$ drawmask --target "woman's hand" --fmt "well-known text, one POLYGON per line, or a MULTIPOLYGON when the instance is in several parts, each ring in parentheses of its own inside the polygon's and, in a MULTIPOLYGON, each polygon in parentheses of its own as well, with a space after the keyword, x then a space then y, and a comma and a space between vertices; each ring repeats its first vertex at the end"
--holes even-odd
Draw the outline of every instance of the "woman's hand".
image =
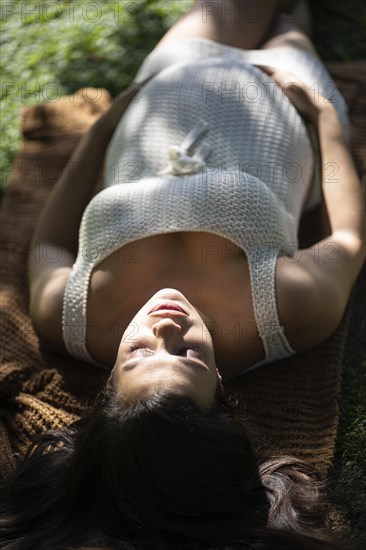
POLYGON ((259 66, 281 89, 286 96, 291 101, 298 112, 308 120, 318 129, 319 119, 321 114, 332 111, 336 112, 331 102, 324 97, 320 95, 315 96, 314 90, 311 89, 295 76, 291 73, 276 70, 266 66, 259 66))

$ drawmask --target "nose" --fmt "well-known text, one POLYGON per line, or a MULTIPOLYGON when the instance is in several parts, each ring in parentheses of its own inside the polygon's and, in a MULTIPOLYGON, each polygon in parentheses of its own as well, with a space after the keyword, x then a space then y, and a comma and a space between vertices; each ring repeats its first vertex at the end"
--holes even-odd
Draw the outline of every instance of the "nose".
POLYGON ((154 335, 158 340, 157 348, 161 347, 166 348, 168 352, 173 353, 175 352, 176 348, 180 346, 181 342, 181 338, 179 337, 182 331, 182 327, 178 324, 171 318, 164 318, 155 323, 152 327, 152 331, 154 335))

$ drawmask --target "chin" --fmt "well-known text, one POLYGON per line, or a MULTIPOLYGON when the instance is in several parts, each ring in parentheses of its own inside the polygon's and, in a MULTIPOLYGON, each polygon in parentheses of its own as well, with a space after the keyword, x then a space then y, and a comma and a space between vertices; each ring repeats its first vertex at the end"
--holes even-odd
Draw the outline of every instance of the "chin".
POLYGON ((184 294, 177 290, 178 289, 170 288, 165 288, 161 289, 153 295, 154 297, 158 296, 163 298, 178 299, 182 299, 187 300, 187 299, 184 294))

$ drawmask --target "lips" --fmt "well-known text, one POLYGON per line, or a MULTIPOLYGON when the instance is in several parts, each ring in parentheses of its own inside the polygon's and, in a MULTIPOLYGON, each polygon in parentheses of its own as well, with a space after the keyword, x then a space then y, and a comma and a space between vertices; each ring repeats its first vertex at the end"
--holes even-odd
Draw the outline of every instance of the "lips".
POLYGON ((168 311, 175 311, 188 315, 188 314, 182 307, 175 303, 171 302, 162 302, 157 305, 151 310, 150 310, 148 314, 158 311, 163 311, 161 310, 168 311))

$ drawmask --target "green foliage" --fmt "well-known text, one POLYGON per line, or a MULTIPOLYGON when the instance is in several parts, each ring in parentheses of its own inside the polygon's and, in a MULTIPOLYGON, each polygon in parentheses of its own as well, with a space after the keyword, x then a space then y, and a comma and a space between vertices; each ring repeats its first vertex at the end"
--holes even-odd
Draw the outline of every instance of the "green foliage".
POLYGON ((105 87, 114 96, 129 85, 144 58, 164 33, 192 4, 194 0, 168 1, 164 0, 76 1, 32 1, 7 0, 1 4, 1 56, 0 69, 2 74, 1 97, 1 109, 2 135, 0 158, 0 185, 4 186, 12 162, 20 144, 19 125, 19 113, 23 105, 55 100, 84 86, 105 87))
POLYGON ((366 327, 365 308, 366 286, 366 267, 365 265, 354 290, 351 321, 349 327, 345 354, 343 360, 343 371, 341 405, 341 414, 336 447, 334 475, 334 493, 339 501, 346 503, 351 513, 351 517, 354 529, 354 536, 361 542, 366 543, 366 436, 366 344, 365 339, 366 327))

